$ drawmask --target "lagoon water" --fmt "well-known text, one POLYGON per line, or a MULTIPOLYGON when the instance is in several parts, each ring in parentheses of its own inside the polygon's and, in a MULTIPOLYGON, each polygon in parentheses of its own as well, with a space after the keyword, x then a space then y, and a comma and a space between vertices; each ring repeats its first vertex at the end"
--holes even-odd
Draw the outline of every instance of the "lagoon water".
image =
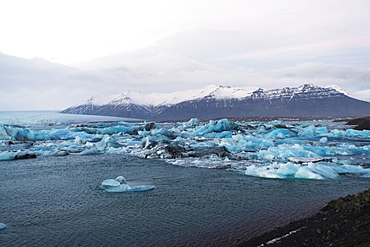
POLYGON ((270 179, 248 176, 235 170, 215 169, 172 165, 162 160, 150 159, 142 159, 126 154, 107 154, 84 156, 76 154, 65 156, 55 156, 39 157, 35 159, 0 161, 0 222, 5 223, 8 227, 0 231, 0 246, 231 246, 296 219, 312 214, 330 200, 369 188, 369 178, 354 176, 342 176, 336 179, 319 180, 299 179, 270 179), (125 176, 129 185, 155 185, 153 190, 143 192, 109 193, 99 188, 102 181, 109 178, 114 178, 121 175, 125 176))
POLYGON ((233 171, 188 167, 173 166, 162 161, 141 159, 122 155, 107 155, 85 156, 70 155, 62 157, 47 157, 29 160, 19 160, 7 162, 0 162, 0 199, 0 219, 9 226, 0 232, 0 241, 2 246, 181 246, 230 246, 271 229, 275 226, 285 224, 294 219, 311 214, 329 200, 369 188, 368 178, 345 178, 328 181, 294 180, 280 180, 249 177, 233 171), (105 178, 113 178, 119 175, 125 175, 129 184, 152 184, 156 186, 154 190, 145 192, 119 193, 106 193, 98 187, 105 178))

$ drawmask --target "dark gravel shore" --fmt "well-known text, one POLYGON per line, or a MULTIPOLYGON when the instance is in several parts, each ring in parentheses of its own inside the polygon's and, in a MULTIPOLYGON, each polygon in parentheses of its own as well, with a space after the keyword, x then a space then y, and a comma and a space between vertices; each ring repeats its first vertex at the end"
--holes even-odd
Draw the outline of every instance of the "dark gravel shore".
POLYGON ((285 246, 293 247, 298 246, 332 246, 365 247, 370 246, 370 189, 354 195, 351 195, 332 201, 327 204, 317 213, 311 217, 294 222, 287 225, 238 245, 240 247, 245 246, 270 246, 268 247, 285 246))

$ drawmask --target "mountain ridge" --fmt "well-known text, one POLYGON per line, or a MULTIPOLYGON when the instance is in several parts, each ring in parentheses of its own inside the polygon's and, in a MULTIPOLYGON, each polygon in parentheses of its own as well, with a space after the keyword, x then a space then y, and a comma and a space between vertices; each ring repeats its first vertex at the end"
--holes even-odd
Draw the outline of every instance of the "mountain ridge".
POLYGON ((62 113, 102 115, 138 118, 148 120, 183 120, 195 117, 202 119, 208 119, 226 117, 309 117, 313 116, 317 117, 338 116, 359 116, 370 115, 370 102, 358 100, 350 97, 341 89, 336 86, 319 87, 312 84, 305 84, 295 88, 286 87, 282 89, 277 89, 267 90, 260 88, 253 87, 209 86, 199 89, 168 93, 154 93, 145 95, 138 92, 125 92, 115 96, 105 97, 93 97, 81 104, 67 108, 62 113))

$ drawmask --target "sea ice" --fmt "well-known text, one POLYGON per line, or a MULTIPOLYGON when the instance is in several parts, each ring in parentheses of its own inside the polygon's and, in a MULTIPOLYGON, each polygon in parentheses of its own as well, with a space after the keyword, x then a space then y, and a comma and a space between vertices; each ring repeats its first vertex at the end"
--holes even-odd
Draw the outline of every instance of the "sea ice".
POLYGON ((327 143, 328 139, 327 137, 322 137, 319 141, 324 144, 327 143))
POLYGON ((98 150, 103 150, 110 147, 114 147, 115 148, 123 146, 117 142, 114 138, 108 135, 105 135, 100 142, 96 143, 95 145, 98 150))
POLYGON ((337 165, 330 163, 311 163, 305 164, 281 163, 275 163, 268 165, 261 166, 253 165, 248 166, 244 172, 246 175, 259 177, 266 178, 288 178, 311 179, 333 179, 337 178, 341 174, 359 174, 366 177, 370 174, 370 169, 365 169, 360 166, 346 165, 337 165))
POLYGON ((309 168, 307 167, 300 167, 297 171, 294 176, 296 178, 313 179, 324 179, 324 177, 319 174, 316 173, 309 168))
POLYGON ((265 135, 265 138, 270 139, 280 139, 289 138, 297 136, 298 135, 294 132, 290 130, 286 129, 277 129, 270 132, 265 135))
MULTIPOLYGON (((233 122, 225 119, 202 122, 197 119, 192 119, 184 123, 130 123, 120 122, 65 126, 61 125, 54 129, 36 130, 21 126, 0 124, 0 160, 10 160, 18 158, 31 158, 37 156, 50 156, 67 155, 73 153, 84 155, 107 154, 129 154, 144 158, 157 158, 169 160, 181 158, 185 160, 180 165, 189 165, 202 167, 230 169, 244 169, 246 174, 256 176, 271 178, 293 178, 332 179, 344 174, 356 174, 360 176, 369 176, 370 172, 350 160, 354 156, 368 157, 370 153, 370 131, 361 131, 343 128, 335 129, 338 125, 333 122, 294 122, 280 121, 262 122, 258 121, 245 123, 233 122)), ((132 191, 133 186, 121 183, 119 185, 111 187, 112 191, 132 191)), ((137 191, 149 189, 145 187, 136 187, 137 191)))
POLYGON ((6 224, 2 223, 0 223, 0 230, 4 229, 8 226, 6 224))
POLYGON ((103 181, 100 187, 103 189, 110 189, 108 188, 119 186, 121 184, 119 180, 118 182, 116 179, 107 179, 103 181))
POLYGON ((199 120, 197 118, 193 118, 191 119, 187 122, 186 122, 181 125, 185 128, 194 128, 199 125, 199 120))
POLYGON ((1 152, 0 155, 0 160, 11 160, 15 158, 16 153, 14 152, 1 152))
POLYGON ((104 153, 102 151, 95 148, 90 148, 92 149, 86 149, 81 152, 80 151, 80 155, 93 155, 100 154, 104 153))
POLYGON ((116 179, 108 179, 104 180, 100 186, 100 188, 104 189, 107 192, 132 192, 145 191, 149 190, 154 189, 154 185, 145 185, 131 186, 126 183, 126 179, 122 176, 118 176, 116 179))

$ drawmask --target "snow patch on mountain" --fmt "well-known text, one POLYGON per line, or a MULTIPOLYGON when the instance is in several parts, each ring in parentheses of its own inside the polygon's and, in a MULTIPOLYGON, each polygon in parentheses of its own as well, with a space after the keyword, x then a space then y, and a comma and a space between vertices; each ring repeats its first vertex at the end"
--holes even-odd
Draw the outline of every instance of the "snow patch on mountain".
POLYGON ((347 91, 336 85, 329 85, 323 88, 332 89, 333 89, 339 92, 344 94, 345 95, 349 96, 349 93, 347 91))
POLYGON ((316 86, 312 84, 305 84, 295 88, 286 87, 282 89, 274 89, 268 90, 255 87, 220 86, 211 85, 201 88, 168 93, 155 93, 145 94, 138 92, 127 91, 120 94, 108 95, 102 94, 93 96, 80 104, 72 106, 74 107, 83 106, 98 106, 111 105, 115 106, 122 105, 128 105, 132 104, 147 107, 169 106, 192 100, 211 98, 214 99, 241 99, 249 97, 255 99, 263 99, 268 100, 280 98, 291 99, 296 96, 321 98, 330 96, 331 97, 340 96, 341 94, 348 95, 346 91, 335 85, 323 87, 316 86))
POLYGON ((219 99, 242 98, 246 97, 251 96, 254 91, 257 90, 257 87, 241 87, 221 86, 212 85, 197 89, 187 90, 169 93, 155 93, 145 94, 138 92, 127 91, 122 93, 118 95, 97 95, 92 97, 86 101, 78 105, 94 105, 98 106, 107 105, 116 105, 133 104, 149 106, 153 106, 170 105, 177 104, 183 102, 207 97, 219 99))

